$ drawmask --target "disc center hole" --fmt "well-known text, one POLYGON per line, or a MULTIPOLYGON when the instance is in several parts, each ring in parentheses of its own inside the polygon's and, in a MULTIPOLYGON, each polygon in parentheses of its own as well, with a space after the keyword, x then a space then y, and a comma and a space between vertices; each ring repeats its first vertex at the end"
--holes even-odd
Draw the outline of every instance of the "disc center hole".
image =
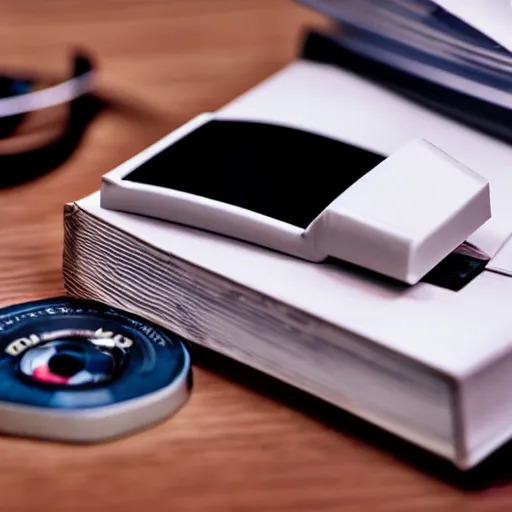
POLYGON ((83 370, 85 367, 84 361, 83 361, 76 357, 66 354, 56 354, 48 361, 49 370, 53 373, 60 376, 65 377, 70 377, 83 370))

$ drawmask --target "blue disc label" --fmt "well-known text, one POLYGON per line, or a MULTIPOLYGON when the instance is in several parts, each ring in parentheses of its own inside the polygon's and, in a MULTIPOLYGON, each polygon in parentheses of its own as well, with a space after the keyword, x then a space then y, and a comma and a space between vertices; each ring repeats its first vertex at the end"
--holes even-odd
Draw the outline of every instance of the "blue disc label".
POLYGON ((156 391, 172 384, 174 380, 190 374, 189 359, 183 340, 177 335, 139 317, 119 310, 98 302, 61 297, 11 306, 0 310, 0 401, 56 409, 75 409, 106 406, 134 399, 156 391))

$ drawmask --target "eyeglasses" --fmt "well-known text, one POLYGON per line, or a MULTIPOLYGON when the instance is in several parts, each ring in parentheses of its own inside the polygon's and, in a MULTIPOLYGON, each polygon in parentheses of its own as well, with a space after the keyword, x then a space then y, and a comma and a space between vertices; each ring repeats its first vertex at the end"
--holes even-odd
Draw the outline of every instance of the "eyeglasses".
POLYGON ((64 130, 59 137, 48 144, 18 153, 0 154, 0 187, 6 187, 21 183, 46 173, 59 165, 66 160, 79 143, 87 126, 98 110, 98 102, 90 94, 94 89, 95 70, 90 58, 84 54, 76 54, 73 59, 73 73, 71 78, 61 83, 33 91, 31 90, 37 82, 36 78, 0 75, 0 140, 14 135, 29 113, 69 103, 69 107, 64 130))

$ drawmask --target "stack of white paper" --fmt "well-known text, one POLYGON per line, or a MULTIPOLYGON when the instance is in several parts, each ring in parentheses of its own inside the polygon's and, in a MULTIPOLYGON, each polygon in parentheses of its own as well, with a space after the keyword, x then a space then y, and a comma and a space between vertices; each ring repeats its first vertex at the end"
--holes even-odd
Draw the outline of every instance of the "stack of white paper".
MULTIPOLYGON (((364 74, 372 71, 372 77, 428 103, 470 124, 512 141, 509 116, 512 105, 512 55, 509 50, 512 46, 512 8, 506 0, 492 0, 477 2, 468 2, 456 0, 380 0, 376 2, 369 0, 299 0, 303 3, 334 19, 338 27, 329 35, 342 52, 346 52, 368 60, 359 64, 364 74), (383 69, 375 68, 372 63, 383 65, 383 69), (389 69, 398 74, 389 75, 389 69)), ((341 64, 350 59, 343 53, 339 59, 341 64)))

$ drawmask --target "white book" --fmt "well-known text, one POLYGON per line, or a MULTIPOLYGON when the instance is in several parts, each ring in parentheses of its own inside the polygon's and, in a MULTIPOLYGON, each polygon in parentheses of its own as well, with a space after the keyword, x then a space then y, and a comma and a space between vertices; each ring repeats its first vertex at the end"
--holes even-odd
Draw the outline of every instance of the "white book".
MULTIPOLYGON (((191 341, 210 348, 334 404, 447 459, 462 469, 473 467, 512 436, 512 317, 508 311, 512 290, 512 247, 507 242, 512 232, 512 149, 507 145, 444 118, 356 76, 326 65, 298 60, 217 112, 218 117, 279 123, 336 138, 389 156, 415 137, 427 139, 490 182, 492 218, 472 234, 468 240, 491 257, 486 269, 457 291, 424 282, 410 287, 338 262, 313 263, 225 237, 155 219, 101 208, 99 192, 66 207, 65 218, 64 278, 69 294, 104 301, 144 316, 175 331, 191 341)), ((145 159, 144 152, 130 160, 128 166, 145 159)))

